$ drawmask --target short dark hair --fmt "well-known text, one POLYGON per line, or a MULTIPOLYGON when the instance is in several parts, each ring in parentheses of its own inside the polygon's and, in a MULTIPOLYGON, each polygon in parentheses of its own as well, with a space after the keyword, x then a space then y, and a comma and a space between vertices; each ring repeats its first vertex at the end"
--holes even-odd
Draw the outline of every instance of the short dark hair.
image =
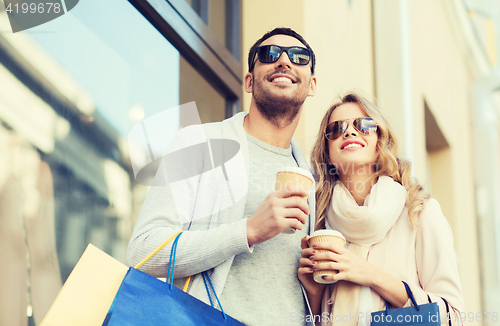
POLYGON ((265 34, 258 40, 254 44, 250 49, 248 56, 248 66, 249 72, 253 72, 253 60, 254 60, 257 48, 267 39, 275 35, 286 35, 291 36, 297 39, 312 53, 311 64, 311 72, 314 76, 315 64, 315 55, 312 49, 302 36, 290 28, 280 27, 271 30, 265 34))

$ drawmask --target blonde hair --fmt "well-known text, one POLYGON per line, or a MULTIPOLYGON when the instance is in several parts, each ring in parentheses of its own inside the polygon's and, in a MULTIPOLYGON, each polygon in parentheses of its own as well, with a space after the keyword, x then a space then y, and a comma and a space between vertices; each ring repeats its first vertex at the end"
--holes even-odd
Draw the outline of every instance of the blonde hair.
POLYGON ((328 141, 325 136, 325 131, 330 119, 332 113, 336 108, 345 103, 355 103, 359 104, 363 111, 378 124, 377 128, 378 140, 376 145, 378 156, 375 172, 371 179, 374 180, 380 176, 388 176, 403 185, 407 191, 406 201, 410 222, 413 227, 419 230, 418 216, 424 207, 424 201, 430 197, 429 193, 425 192, 417 180, 411 177, 411 162, 398 156, 398 141, 395 133, 386 120, 375 105, 365 98, 358 94, 351 92, 344 96, 338 98, 337 102, 328 109, 321 122, 320 127, 311 155, 311 163, 316 179, 316 229, 323 229, 325 226, 325 219, 327 210, 335 184, 338 179, 336 168, 332 165, 328 164, 329 160, 328 153, 328 141))

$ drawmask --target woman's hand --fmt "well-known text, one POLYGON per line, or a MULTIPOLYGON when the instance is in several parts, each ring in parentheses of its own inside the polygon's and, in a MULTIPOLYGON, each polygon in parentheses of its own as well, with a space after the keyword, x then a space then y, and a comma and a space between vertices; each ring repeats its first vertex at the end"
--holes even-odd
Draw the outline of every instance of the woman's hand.
POLYGON ((299 262, 298 277, 300 281, 306 290, 308 295, 308 298, 311 308, 313 314, 316 315, 320 313, 320 305, 322 297, 326 284, 321 284, 314 281, 313 276, 314 271, 313 266, 318 263, 311 261, 309 257, 317 253, 314 249, 310 248, 308 242, 311 236, 307 236, 301 239, 302 257, 299 262))
POLYGON ((328 252, 317 253, 309 258, 313 263, 313 270, 338 270, 338 274, 322 276, 325 280, 329 280, 340 281, 340 280, 349 281, 364 286, 368 286, 374 290, 394 307, 402 308, 408 299, 405 288, 402 282, 391 274, 361 258, 351 251, 340 246, 332 243, 321 242, 314 245, 312 250, 328 250, 328 252), (326 260, 332 261, 325 263, 316 263, 320 261, 326 260))
POLYGON ((325 286, 325 284, 321 284, 314 281, 313 276, 313 267, 316 263, 309 259, 313 255, 317 252, 311 248, 309 248, 308 242, 311 236, 307 236, 301 239, 302 257, 299 262, 298 277, 300 281, 308 293, 314 296, 318 294, 318 293, 322 293, 325 286))
POLYGON ((314 264, 313 270, 338 270, 339 272, 335 275, 329 275, 322 277, 326 280, 332 280, 336 281, 343 280, 352 282, 358 284, 373 287, 374 279, 379 271, 376 267, 365 260, 362 259, 354 253, 334 243, 321 242, 314 245, 314 250, 328 250, 329 252, 316 253, 311 258, 312 262, 325 261, 327 260, 332 262, 314 264))

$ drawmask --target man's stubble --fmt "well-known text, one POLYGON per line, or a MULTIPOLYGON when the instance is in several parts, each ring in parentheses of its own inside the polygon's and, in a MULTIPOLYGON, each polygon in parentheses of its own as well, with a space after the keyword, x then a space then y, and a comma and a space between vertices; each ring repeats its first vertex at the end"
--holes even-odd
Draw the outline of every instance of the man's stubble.
MULTIPOLYGON (((257 108, 262 115, 269 121, 276 126, 282 128, 291 124, 299 112, 301 107, 307 98, 308 88, 303 85, 291 96, 273 94, 270 89, 264 89, 262 81, 258 81, 253 77, 252 93, 257 108)), ((290 74, 286 71, 276 71, 272 74, 290 74)), ((301 83, 301 80, 297 76, 295 79, 296 83, 301 83)), ((265 76, 264 80, 268 80, 268 76, 265 76)))

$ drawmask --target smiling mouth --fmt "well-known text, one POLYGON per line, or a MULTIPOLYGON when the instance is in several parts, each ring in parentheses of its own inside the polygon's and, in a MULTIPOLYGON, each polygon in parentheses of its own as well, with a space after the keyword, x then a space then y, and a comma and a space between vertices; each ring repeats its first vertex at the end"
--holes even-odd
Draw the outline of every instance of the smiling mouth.
POLYGON ((341 150, 353 148, 361 148, 365 147, 358 143, 351 143, 341 148, 341 150))
POLYGON ((294 83, 290 78, 286 77, 277 77, 271 80, 273 81, 271 82, 276 83, 281 83, 292 84, 294 83))

